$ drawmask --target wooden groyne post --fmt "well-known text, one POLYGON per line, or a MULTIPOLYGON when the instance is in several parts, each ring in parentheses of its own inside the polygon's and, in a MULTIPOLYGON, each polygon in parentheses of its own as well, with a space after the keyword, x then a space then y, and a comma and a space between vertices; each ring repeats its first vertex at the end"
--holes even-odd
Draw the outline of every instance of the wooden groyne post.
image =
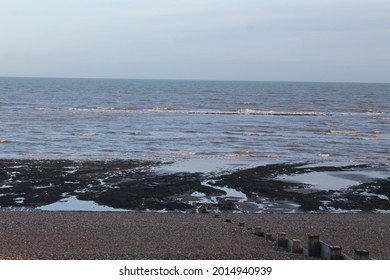
POLYGON ((320 249, 320 255, 322 259, 333 260, 340 260, 344 259, 344 255, 342 253, 342 247, 338 245, 329 245, 322 241, 320 241, 321 248, 320 249))
POLYGON ((266 233, 265 235, 265 239, 268 241, 275 241, 274 237, 273 237, 272 233, 266 233))
MULTIPOLYGON (((299 254, 303 254, 312 257, 324 259, 329 260, 370 260, 369 255, 369 251, 362 249, 354 249, 354 258, 342 253, 342 247, 339 245, 330 245, 320 240, 320 235, 316 234, 308 234, 308 247, 304 249, 302 245, 301 240, 295 239, 287 239, 286 236, 287 236, 286 232, 278 232, 275 239, 272 233, 268 232, 265 232, 261 226, 256 226, 254 230, 254 234, 258 236, 264 237, 266 241, 276 242, 277 247, 283 247, 292 253, 299 254)), ((241 227, 245 227, 245 222, 240 221, 238 225, 241 227)), ((225 222, 232 223, 231 219, 226 219, 225 222)), ((247 230, 253 230, 250 226, 247 230)))
POLYGON ((330 246, 329 247, 329 255, 331 260, 343 260, 342 247, 338 245, 332 245, 330 246))
POLYGON ((308 235, 308 255, 314 257, 321 257, 321 247, 320 236, 318 235, 308 235))
POLYGON ((278 232, 277 235, 277 246, 279 247, 283 247, 287 248, 288 246, 288 241, 286 237, 286 233, 284 232, 278 232))
POLYGON ((303 253, 303 249, 302 245, 301 240, 295 239, 291 239, 293 240, 288 240, 288 248, 290 252, 297 254, 301 254, 303 253))
POLYGON ((259 236, 264 237, 264 232, 261 226, 256 226, 255 229, 255 235, 259 236))
POLYGON ((371 259, 369 257, 369 251, 362 249, 355 249, 354 252, 354 259, 357 260, 367 260, 371 259))

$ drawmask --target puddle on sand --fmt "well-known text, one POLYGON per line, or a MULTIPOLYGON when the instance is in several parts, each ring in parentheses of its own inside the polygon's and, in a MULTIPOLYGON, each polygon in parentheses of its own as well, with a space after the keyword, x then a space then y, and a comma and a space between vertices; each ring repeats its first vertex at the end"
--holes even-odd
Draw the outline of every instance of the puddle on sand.
POLYGON ((112 208, 107 206, 99 205, 96 203, 92 201, 87 201, 79 200, 74 196, 69 196, 71 197, 64 198, 54 203, 47 205, 39 207, 36 208, 40 210, 51 211, 128 211, 130 210, 112 208))
POLYGON ((284 175, 277 177, 277 179, 289 182, 295 182, 310 185, 315 189, 327 191, 332 190, 339 190, 363 183, 369 182, 375 179, 384 179, 390 176, 390 172, 368 171, 338 171, 336 172, 314 172, 302 174, 293 175, 289 176, 288 175, 284 175))

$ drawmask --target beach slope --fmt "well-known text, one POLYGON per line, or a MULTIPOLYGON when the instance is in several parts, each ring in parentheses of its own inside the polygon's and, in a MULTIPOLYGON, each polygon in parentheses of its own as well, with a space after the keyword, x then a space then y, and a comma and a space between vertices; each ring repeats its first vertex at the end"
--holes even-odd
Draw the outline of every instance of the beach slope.
POLYGON ((301 239, 304 247, 307 247, 307 234, 319 234, 324 242, 342 246, 344 254, 353 255, 354 248, 369 249, 372 259, 390 259, 390 236, 388 232, 390 221, 388 214, 242 214, 222 213, 219 218, 211 214, 151 213, 127 212, 116 213, 110 212, 69 212, 19 211, 1 210, 0 215, 0 259, 189 259, 304 259, 308 257, 291 253, 276 247, 274 243, 254 235, 254 228, 261 225, 266 232, 275 234, 280 231, 286 232, 289 239, 301 239), (239 222, 246 222, 244 227, 239 226, 239 222), (231 223, 225 221, 230 218, 231 223))

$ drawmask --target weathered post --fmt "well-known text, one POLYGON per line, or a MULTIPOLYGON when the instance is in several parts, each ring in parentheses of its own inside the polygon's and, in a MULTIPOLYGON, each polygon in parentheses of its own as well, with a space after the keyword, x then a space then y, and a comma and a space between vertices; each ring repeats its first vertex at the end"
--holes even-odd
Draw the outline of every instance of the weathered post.
POLYGON ((277 246, 280 247, 287 247, 288 243, 288 241, 286 237, 286 233, 284 232, 278 232, 277 235, 277 246))
POLYGON ((331 245, 329 246, 330 260, 342 260, 343 258, 342 251, 342 247, 338 245, 331 245))
POLYGON ((301 240, 295 239, 292 240, 291 251, 292 253, 301 254, 303 253, 303 248, 301 242, 301 240))
POLYGON ((272 235, 272 233, 266 233, 265 235, 265 239, 268 241, 275 241, 275 240, 272 235))
POLYGON ((262 227, 258 226, 256 226, 255 229, 255 235, 263 237, 264 235, 264 230, 263 232, 262 227))
POLYGON ((308 235, 308 255, 314 257, 320 257, 321 255, 321 247, 320 236, 318 235, 308 235))
POLYGON ((355 249, 354 252, 354 259, 357 260, 369 260, 369 251, 362 249, 355 249))

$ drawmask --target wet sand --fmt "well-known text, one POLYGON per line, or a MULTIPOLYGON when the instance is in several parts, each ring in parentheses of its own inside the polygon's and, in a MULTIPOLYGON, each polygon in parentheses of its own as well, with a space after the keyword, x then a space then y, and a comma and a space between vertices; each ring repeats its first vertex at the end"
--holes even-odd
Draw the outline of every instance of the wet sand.
POLYGON ((301 239, 305 248, 307 241, 307 234, 319 234, 325 243, 342 246, 344 253, 352 256, 354 248, 369 249, 372 259, 390 259, 390 216, 385 214, 234 214, 225 211, 218 219, 212 214, 155 213, 135 212, 76 212, 12 211, 2 209, 0 213, 0 259, 189 259, 308 259, 306 256, 289 253, 283 249, 277 248, 275 244, 253 234, 255 226, 262 226, 264 230, 275 234, 280 231, 286 232, 289 239, 301 239), (238 222, 245 222, 245 227, 239 227, 238 222), (231 219, 232 223, 227 223, 225 219, 231 219))
MULTIPOLYGON (((163 163, 134 160, 85 160, 81 161, 69 160, 38 160, 22 159, 20 160, 0 160, 0 207, 26 207, 46 210, 46 206, 65 202, 70 199, 114 209, 138 210, 142 211, 153 210, 177 210, 190 212, 202 207, 218 209, 222 211, 233 210, 244 212, 298 212, 319 211, 326 212, 357 211, 390 212, 390 174, 387 169, 365 165, 331 166, 318 166, 306 163, 286 164, 272 164, 220 173, 182 172, 178 170, 162 171, 168 165, 163 163), (325 184, 328 189, 316 189, 315 185, 292 180, 297 176, 310 177, 314 182, 325 184), (333 188, 340 176, 349 178, 350 186, 333 188), (361 179, 355 182, 351 179, 357 176, 361 179), (363 174, 372 174, 372 177, 363 174)), ((68 210, 85 210, 71 208, 68 210)))

